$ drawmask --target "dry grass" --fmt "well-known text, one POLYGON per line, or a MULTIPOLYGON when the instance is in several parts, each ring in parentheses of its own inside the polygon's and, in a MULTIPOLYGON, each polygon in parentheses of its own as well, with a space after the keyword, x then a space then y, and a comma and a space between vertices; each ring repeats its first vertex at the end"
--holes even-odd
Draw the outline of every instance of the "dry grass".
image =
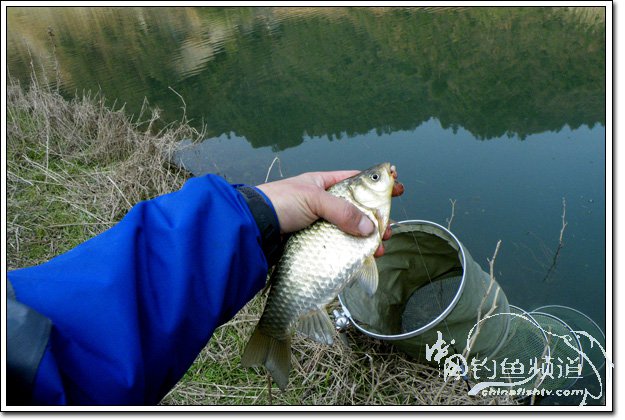
POLYGON ((268 393, 267 376, 263 369, 244 369, 239 363, 244 346, 260 316, 265 298, 259 295, 253 300, 232 320, 217 330, 213 338, 199 356, 183 380, 163 399, 162 404, 175 405, 325 405, 338 406, 365 405, 425 406, 430 405, 503 405, 516 404, 509 397, 472 397, 468 395, 466 384, 462 381, 450 381, 445 385, 440 369, 421 364, 395 349, 391 344, 372 339, 354 330, 348 332, 349 347, 337 339, 333 346, 319 344, 296 334, 293 340, 293 366, 287 391, 282 392, 273 384, 271 400, 268 393), (445 391, 439 392, 443 386, 445 391))
MULTIPOLYGON (((14 83, 7 87, 7 265, 9 269, 42 263, 108 228, 117 221, 137 202, 178 189, 189 176, 167 162, 174 143, 184 138, 198 139, 202 136, 183 121, 153 133, 159 111, 146 112, 133 121, 125 115, 123 109, 113 110, 100 95, 84 95, 67 102, 56 92, 41 88, 35 80, 28 92, 14 83)), ((351 331, 349 347, 337 342, 333 347, 320 345, 296 335, 293 346, 293 368, 289 390, 283 393, 274 388, 272 402, 278 404, 353 405, 430 405, 511 404, 511 400, 467 396, 465 383, 448 383, 444 393, 439 392, 444 383, 439 370, 419 364, 398 352, 389 344, 376 341, 351 331)), ((239 363, 242 350, 261 312, 264 297, 259 295, 232 320, 218 330, 186 375, 161 403, 173 405, 231 405, 268 403, 267 378, 262 370, 243 369, 239 363)))
POLYGON ((153 124, 158 118, 158 111, 153 111, 145 121, 141 121, 142 115, 134 122, 124 114, 123 109, 115 111, 106 106, 104 97, 87 95, 67 101, 57 93, 39 87, 36 83, 26 92, 18 85, 12 82, 7 89, 7 265, 9 269, 40 263, 103 231, 117 221, 137 202, 178 189, 189 175, 169 164, 167 158, 174 144, 182 138, 197 138, 200 134, 184 123, 168 126, 155 135, 151 133, 153 124))

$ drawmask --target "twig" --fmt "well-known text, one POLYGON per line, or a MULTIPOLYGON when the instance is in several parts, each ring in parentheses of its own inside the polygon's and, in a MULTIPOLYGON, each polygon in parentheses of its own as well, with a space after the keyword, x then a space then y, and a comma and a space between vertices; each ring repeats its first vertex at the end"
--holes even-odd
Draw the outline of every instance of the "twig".
POLYGON ((481 321, 491 315, 497 307, 497 301, 499 293, 501 289, 495 280, 494 269, 495 260, 501 244, 501 239, 497 243, 495 251, 492 258, 488 260, 489 264, 489 272, 490 280, 489 285, 483 297, 478 309, 476 328, 475 332, 467 344, 462 354, 465 359, 467 359, 471 348, 474 344, 481 330, 481 321), (494 295, 493 302, 490 308, 484 316, 482 316, 482 308, 495 285, 497 288, 494 295))
POLYGON ((35 88, 39 89, 39 82, 35 70, 33 58, 31 52, 30 47, 27 47, 29 57, 30 61, 31 73, 31 80, 32 84, 35 88))
POLYGON ((456 199, 449 199, 449 202, 450 200, 452 206, 450 218, 446 219, 447 223, 447 229, 450 230, 451 225, 454 218, 455 212, 455 207, 456 199))
POLYGON ((15 178, 21 182, 29 184, 30 186, 34 186, 34 183, 26 179, 21 177, 14 173, 9 170, 7 170, 7 175, 11 176, 15 178))
POLYGON ((563 241, 563 234, 566 227, 568 223, 567 223, 565 219, 566 215, 566 201, 564 196, 562 199, 563 210, 562 217, 562 226, 559 239, 559 244, 561 248, 563 241))
POLYGON ((566 201, 563 196, 562 203, 563 209, 561 219, 562 217, 562 225, 559 238, 559 242, 555 252, 553 256, 552 262, 542 282, 546 282, 554 270, 556 266, 558 257, 561 250, 563 246, 563 236, 565 229, 568 224, 566 221, 566 201))
POLYGON ((267 374, 267 385, 268 399, 268 403, 269 405, 273 405, 272 386, 272 380, 271 376, 268 371, 267 374))
POLYGON ((107 175, 106 178, 110 181, 120 194, 122 197, 126 202, 128 206, 128 209, 132 208, 132 204, 130 202, 118 186, 113 180, 110 176, 107 175))
POLYGON ((21 156, 24 160, 33 166, 39 169, 44 173, 46 177, 46 182, 48 177, 48 176, 58 183, 59 185, 63 185, 64 181, 64 180, 58 177, 58 174, 56 174, 52 171, 48 169, 47 165, 45 166, 38 163, 30 159, 25 155, 25 154, 21 156))
POLYGON ((99 222, 103 224, 109 223, 99 217, 93 213, 63 197, 57 197, 56 199, 67 204, 84 213, 90 217, 99 221, 99 222))
POLYGON ((281 166, 281 162, 279 158, 279 157, 276 156, 273 160, 267 172, 266 178, 265 179, 265 183, 267 182, 272 168, 276 161, 278 162, 278 166, 280 175, 282 177, 284 177, 282 173, 281 166))
POLYGON ((488 260, 489 264, 489 272, 491 281, 491 285, 495 281, 494 270, 494 266, 495 260, 499 250, 501 244, 501 240, 498 240, 494 254, 492 259, 488 260))
POLYGON ((82 222, 78 223, 72 223, 58 224, 48 225, 47 228, 56 228, 74 226, 81 226, 102 225, 112 225, 116 223, 114 222, 82 222))
POLYGON ((155 121, 157 121, 160 117, 160 109, 156 107, 157 108, 152 109, 151 113, 151 117, 149 121, 148 126, 145 131, 146 135, 150 133, 152 129, 152 127, 155 121))
POLYGON ((46 129, 46 137, 45 158, 45 164, 46 172, 45 171, 46 178, 46 182, 48 178, 49 161, 50 151, 50 128, 49 121, 47 118, 45 123, 46 129))
POLYGON ((186 103, 181 95, 170 86, 167 87, 173 92, 180 98, 183 103, 183 108, 182 106, 183 112, 183 116, 182 121, 185 122, 186 120, 186 107, 187 107, 186 103))
MULTIPOLYGON (((544 360, 543 359, 550 354, 550 348, 551 334, 547 334, 547 340, 544 347, 543 352, 540 358, 540 360, 544 360)), ((534 387, 536 390, 541 383, 543 378, 540 377, 540 372, 537 376, 536 382, 535 380, 534 383, 534 387)), ((536 394, 532 394, 531 400, 530 401, 530 405, 535 405, 536 399, 536 394)))
POLYGON ((50 39, 52 46, 52 53, 54 60, 55 67, 56 87, 56 92, 59 93, 59 88, 61 83, 60 68, 56 51, 55 35, 52 27, 48 26, 48 35, 50 39))

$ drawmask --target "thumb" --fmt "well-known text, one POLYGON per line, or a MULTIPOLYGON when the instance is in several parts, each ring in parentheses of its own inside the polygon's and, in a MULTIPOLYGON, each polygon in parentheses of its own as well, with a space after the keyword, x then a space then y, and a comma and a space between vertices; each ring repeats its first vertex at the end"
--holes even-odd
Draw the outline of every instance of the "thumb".
POLYGON ((357 236, 369 236, 375 229, 374 223, 363 213, 355 206, 344 199, 332 195, 324 191, 320 191, 311 201, 310 206, 312 211, 318 216, 330 222, 346 233, 357 236))

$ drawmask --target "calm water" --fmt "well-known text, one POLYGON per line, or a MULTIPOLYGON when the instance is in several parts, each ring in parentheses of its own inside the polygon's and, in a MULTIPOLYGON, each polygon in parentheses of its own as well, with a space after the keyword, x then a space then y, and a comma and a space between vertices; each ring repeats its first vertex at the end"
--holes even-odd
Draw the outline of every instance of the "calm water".
MULTIPOLYGON (((207 125, 207 141, 189 148, 183 158, 194 173, 216 172, 234 182, 261 184, 274 157, 279 156, 284 177, 307 171, 368 167, 383 160, 396 164, 407 193, 394 202, 393 219, 426 219, 446 225, 451 213, 450 199, 456 200, 452 230, 484 268, 499 239, 503 241, 496 263, 498 279, 510 302, 528 310, 548 303, 577 307, 605 328, 605 23, 602 9, 536 8, 406 9, 379 8, 315 9, 290 8, 222 9, 194 8, 10 8, 8 14, 8 66, 10 75, 28 84, 33 67, 36 75, 70 96, 84 90, 100 91, 137 116, 144 99, 161 109, 163 124, 183 116, 182 103, 172 88, 184 98, 187 116, 198 126, 207 125), (550 269, 562 226, 563 197, 566 201, 566 229, 555 269, 550 269)), ((281 177, 276 164, 269 179, 281 177)))

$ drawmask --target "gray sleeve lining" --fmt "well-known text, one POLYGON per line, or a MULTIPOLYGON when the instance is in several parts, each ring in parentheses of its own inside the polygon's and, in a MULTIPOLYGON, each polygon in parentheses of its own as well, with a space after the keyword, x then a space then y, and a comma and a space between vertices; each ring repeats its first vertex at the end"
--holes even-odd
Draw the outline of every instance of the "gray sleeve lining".
POLYGON ((34 380, 46 347, 49 340, 52 323, 49 319, 27 306, 17 301, 15 292, 11 284, 7 279, 7 405, 28 405, 32 403, 32 395, 34 387, 34 380))

